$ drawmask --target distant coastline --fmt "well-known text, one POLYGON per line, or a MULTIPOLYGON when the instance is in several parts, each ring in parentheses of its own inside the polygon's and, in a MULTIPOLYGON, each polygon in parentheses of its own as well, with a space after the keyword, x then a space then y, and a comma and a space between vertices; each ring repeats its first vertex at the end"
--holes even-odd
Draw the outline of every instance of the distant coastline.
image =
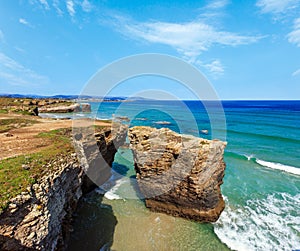
POLYGON ((54 99, 75 100, 80 100, 88 102, 126 102, 140 100, 151 100, 141 97, 133 97, 127 98, 129 97, 109 96, 97 96, 77 95, 46 95, 26 94, 0 94, 0 98, 16 98, 21 99, 19 98, 34 99, 54 99))
MULTIPOLYGON (((5 93, 0 93, 0 98, 15 98, 38 99, 57 99, 76 100, 80 100, 88 102, 118 102, 141 101, 179 101, 178 99, 166 99, 152 98, 138 97, 116 96, 100 96, 80 95, 72 94, 68 95, 64 94, 46 95, 31 94, 5 93)), ((298 99, 231 99, 209 100, 202 100, 200 101, 211 102, 217 101, 226 102, 275 102, 273 101, 282 102, 299 102, 300 98, 298 99)), ((180 99, 180 101, 192 101, 198 102, 198 99, 180 99)))

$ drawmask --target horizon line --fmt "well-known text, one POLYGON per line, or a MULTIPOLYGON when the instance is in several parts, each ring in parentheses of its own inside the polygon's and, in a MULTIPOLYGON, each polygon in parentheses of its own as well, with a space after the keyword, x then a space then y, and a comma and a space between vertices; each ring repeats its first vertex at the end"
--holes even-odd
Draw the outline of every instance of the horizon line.
MULTIPOLYGON (((172 99, 159 99, 137 96, 139 97, 129 97, 120 95, 110 96, 101 96, 85 95, 81 95, 92 99, 111 98, 116 98, 129 99, 130 101, 130 98, 134 99, 138 99, 138 98, 150 101, 300 101, 300 99, 288 99, 282 98, 284 99, 264 98, 260 99, 254 98, 240 98, 242 99, 237 98, 213 99, 201 99, 203 100, 197 99, 184 98, 172 99)), ((22 98, 56 98, 60 96, 77 96, 80 98, 81 94, 55 94, 51 95, 35 94, 29 94, 9 93, 0 93, 0 97, 17 96, 22 96, 22 98), (37 96, 35 97, 32 96, 37 96)))

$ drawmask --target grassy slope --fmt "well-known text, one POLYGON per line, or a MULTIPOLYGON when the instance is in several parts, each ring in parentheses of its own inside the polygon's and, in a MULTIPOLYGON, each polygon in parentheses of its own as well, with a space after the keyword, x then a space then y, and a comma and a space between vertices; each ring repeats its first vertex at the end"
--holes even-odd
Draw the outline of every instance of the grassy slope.
POLYGON ((0 133, 7 132, 11 130, 12 129, 29 126, 40 122, 36 120, 35 120, 20 118, 11 118, 7 119, 0 119, 0 133))
POLYGON ((39 177, 44 174, 42 173, 54 167, 47 164, 73 152, 75 152, 71 144, 70 135, 71 129, 61 129, 39 134, 38 137, 50 139, 52 144, 38 153, 28 154, 6 159, 0 161, 0 214, 7 206, 8 200, 25 191, 28 186, 35 183, 39 177), (28 166, 29 170, 27 170, 21 166, 24 165, 28 166))
MULTIPOLYGON (((23 155, 6 159, 0 161, 0 214, 8 205, 8 201, 27 189, 27 187, 37 182, 38 178, 42 176, 45 172, 54 167, 54 166, 50 164, 74 152, 74 149, 72 145, 71 134, 72 128, 65 128, 63 129, 54 130, 44 133, 40 133, 37 137, 48 139, 52 143, 46 148, 36 153, 23 155), (21 166, 24 165, 28 166, 29 170, 27 170, 21 166)), ((106 129, 111 128, 108 126, 95 126, 95 132, 102 132, 106 129)))
POLYGON ((74 102, 70 100, 49 99, 39 99, 19 98, 12 98, 0 97, 0 114, 5 114, 12 113, 24 115, 33 115, 31 111, 33 108, 37 106, 37 102, 45 103, 45 101, 48 101, 52 104, 45 104, 45 108, 46 107, 67 106, 73 104, 74 104, 74 102), (29 105, 30 102, 33 102, 34 104, 29 105))

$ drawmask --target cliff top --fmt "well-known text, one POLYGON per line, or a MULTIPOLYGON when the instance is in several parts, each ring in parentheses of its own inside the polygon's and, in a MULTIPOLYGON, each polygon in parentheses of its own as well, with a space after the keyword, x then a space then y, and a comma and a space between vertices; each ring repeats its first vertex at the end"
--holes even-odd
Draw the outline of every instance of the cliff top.
MULTIPOLYGON (((34 183, 43 173, 50 169, 65 156, 73 153, 74 149, 71 143, 72 120, 66 120, 44 119, 40 117, 16 114, 2 114, 0 116, 0 204, 0 213, 6 207, 9 200, 27 189, 27 187, 34 183)), ((96 130, 100 130, 110 127, 110 123, 106 121, 95 121, 96 130)))
POLYGON ((36 115, 31 111, 36 107, 47 107, 68 106, 74 104, 75 102, 71 100, 58 99, 48 98, 43 99, 21 98, 14 98, 0 97, 0 114, 10 114, 31 115, 36 115))

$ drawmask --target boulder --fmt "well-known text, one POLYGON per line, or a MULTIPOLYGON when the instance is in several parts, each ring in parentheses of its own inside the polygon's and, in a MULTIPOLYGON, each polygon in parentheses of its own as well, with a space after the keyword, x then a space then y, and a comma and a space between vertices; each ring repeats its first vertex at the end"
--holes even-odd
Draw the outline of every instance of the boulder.
POLYGON ((208 140, 188 135, 181 135, 166 128, 158 129, 141 126, 137 126, 129 129, 128 135, 130 143, 130 147, 133 152, 138 185, 145 198, 146 205, 150 210, 154 211, 182 217, 201 222, 216 222, 225 206, 223 198, 221 194, 220 186, 223 182, 225 166, 223 159, 224 149, 227 143, 217 140, 208 140))
POLYGON ((81 106, 81 111, 84 112, 91 112, 91 105, 88 103, 82 103, 81 106))

